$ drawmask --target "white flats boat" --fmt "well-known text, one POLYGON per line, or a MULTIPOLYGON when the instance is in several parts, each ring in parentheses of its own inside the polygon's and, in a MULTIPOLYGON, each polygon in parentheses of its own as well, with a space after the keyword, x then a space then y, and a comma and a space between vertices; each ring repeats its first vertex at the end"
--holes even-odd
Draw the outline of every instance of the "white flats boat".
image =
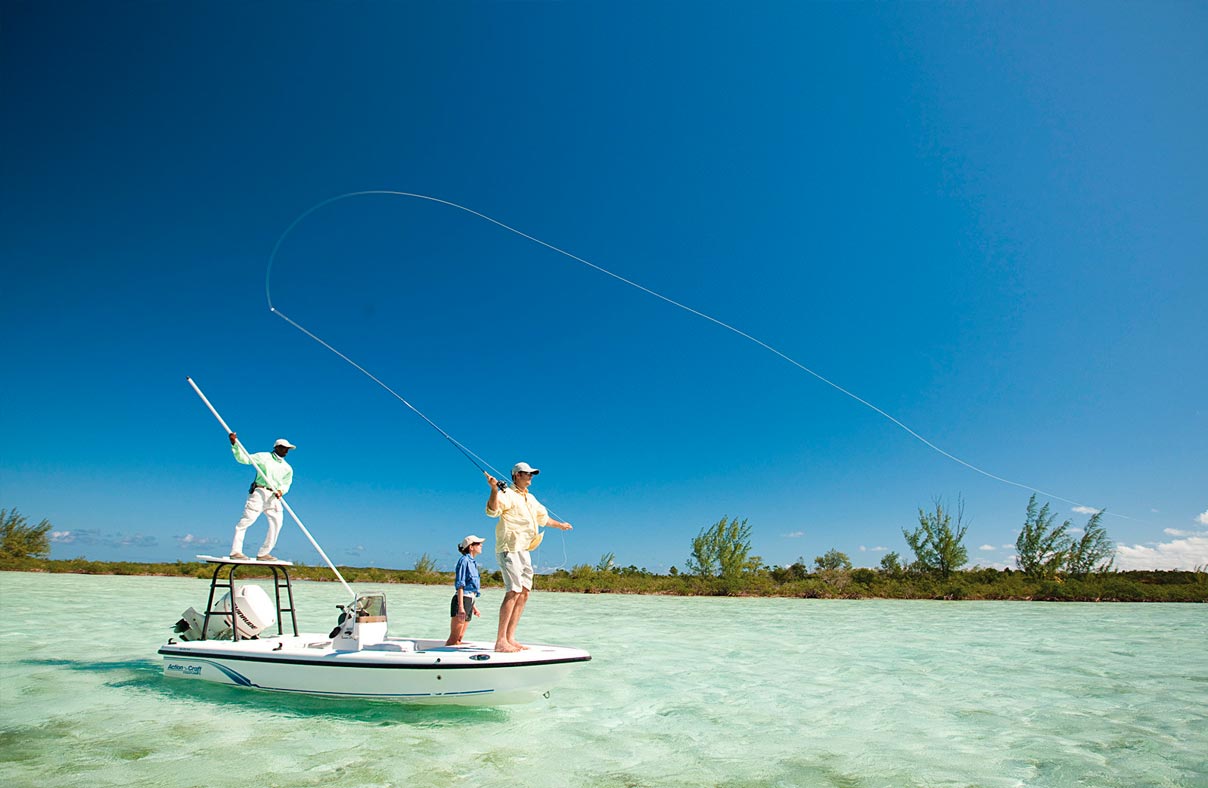
POLYGON ((335 628, 328 634, 298 633, 287 561, 240 560, 211 556, 198 557, 216 565, 204 614, 189 608, 176 625, 176 635, 159 649, 166 677, 208 681, 266 690, 330 696, 365 698, 427 704, 490 705, 525 703, 545 695, 579 664, 592 659, 586 651, 562 646, 532 645, 517 653, 495 653, 492 643, 467 643, 450 647, 440 640, 388 636, 385 594, 380 592, 359 593, 343 611, 335 628), (236 581, 237 569, 250 564, 272 570, 275 604, 261 586, 236 581), (286 634, 283 620, 288 613, 294 634, 286 634), (227 588, 227 593, 216 601, 218 590, 227 588), (276 634, 263 634, 275 623, 276 634))

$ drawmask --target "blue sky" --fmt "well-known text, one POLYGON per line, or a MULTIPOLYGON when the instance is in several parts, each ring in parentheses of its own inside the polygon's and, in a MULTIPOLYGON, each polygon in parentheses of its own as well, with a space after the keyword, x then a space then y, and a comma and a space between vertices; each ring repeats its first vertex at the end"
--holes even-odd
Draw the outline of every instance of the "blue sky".
MULTIPOLYGON (((992 474, 1109 512, 1105 522, 1127 568, 1208 564, 1208 258, 1208 11, 1202 3, 693 3, 57 4, 6 2, 0 36, 2 134, 0 505, 55 524, 54 558, 175 560, 227 549, 250 473, 231 459, 224 434, 184 380, 191 375, 253 451, 283 436, 297 444, 292 507, 338 563, 408 568, 424 552, 451 566, 461 535, 492 533, 481 475, 439 434, 367 378, 268 311, 264 284, 270 251, 292 221, 315 204, 352 191, 392 190, 430 195, 480 212, 747 332, 886 412, 949 453, 992 474)), ((305 217, 283 241, 271 275, 273 304, 373 373, 495 468, 523 459, 544 469, 534 490, 574 532, 550 535, 539 561, 545 568, 597 562, 603 554, 657 571, 684 565, 693 535, 723 516, 748 518, 757 555, 781 565, 835 548, 872 567, 936 497, 965 500, 971 564, 1008 566, 1030 491, 985 477, 935 452, 880 415, 741 337, 461 211, 422 200, 376 195, 337 200, 305 217)), ((320 559, 290 524, 277 553, 312 564, 320 559)), ((1043 495, 1079 526, 1089 515, 1043 495)))

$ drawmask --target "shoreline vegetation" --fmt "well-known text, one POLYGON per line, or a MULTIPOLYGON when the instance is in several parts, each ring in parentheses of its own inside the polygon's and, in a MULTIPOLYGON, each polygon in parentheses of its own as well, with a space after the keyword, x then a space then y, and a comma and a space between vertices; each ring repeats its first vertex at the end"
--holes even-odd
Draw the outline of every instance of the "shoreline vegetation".
MULTIPOLYGON (((1106 602, 1208 602, 1208 572, 1171 570, 1135 571, 1107 571, 1076 577, 1037 578, 1013 569, 978 568, 954 571, 944 578, 925 573, 865 568, 830 568, 807 571, 801 563, 788 567, 765 567, 747 572, 736 582, 723 582, 721 578, 676 572, 661 575, 636 567, 594 567, 582 565, 537 576, 536 591, 691 596, 783 597, 790 598, 980 600, 1106 602)), ((31 557, 0 557, 0 571, 107 575, 211 578, 215 567, 204 562, 145 563, 94 561, 83 558, 60 560, 31 557)), ((419 568, 410 570, 341 566, 339 570, 349 583, 452 585, 453 573, 437 571, 426 561, 419 568)), ((328 567, 296 564, 289 569, 292 579, 336 582, 328 567)), ((502 588, 498 571, 482 571, 483 588, 502 588)), ((241 574, 245 579, 272 578, 269 569, 250 566, 241 574)))
MULTIPOLYGON (((635 566, 619 567, 613 553, 604 554, 596 565, 583 564, 538 575, 537 590, 576 593, 848 599, 901 599, 1123 602, 1208 602, 1208 565, 1191 570, 1112 571, 1115 549, 1096 513, 1076 533, 1069 519, 1057 526, 1049 504, 1039 505, 1034 494, 1028 502, 1025 521, 1016 543, 1018 569, 965 568, 969 553, 962 543, 968 527, 961 498, 953 509, 937 497, 930 510, 918 509, 918 528, 901 530, 916 559, 906 564, 897 552, 885 553, 878 568, 855 568, 847 555, 834 548, 815 558, 811 567, 802 557, 789 566, 772 566, 751 553, 752 528, 746 519, 724 517, 699 532, 692 542, 684 573, 672 566, 666 575, 635 566)), ((51 560, 49 534, 53 526, 45 519, 35 526, 15 510, 0 510, 0 571, 212 578, 216 568, 202 561, 163 563, 104 562, 85 559, 51 560)), ((342 566, 338 570, 349 583, 453 585, 453 572, 438 572, 436 561, 424 553, 411 570, 342 566)), ((335 581, 329 567, 295 563, 289 571, 294 580, 335 581)), ((501 572, 485 570, 480 574, 484 588, 502 588, 501 572)), ((243 571, 245 578, 272 577, 271 569, 252 565, 243 571)))

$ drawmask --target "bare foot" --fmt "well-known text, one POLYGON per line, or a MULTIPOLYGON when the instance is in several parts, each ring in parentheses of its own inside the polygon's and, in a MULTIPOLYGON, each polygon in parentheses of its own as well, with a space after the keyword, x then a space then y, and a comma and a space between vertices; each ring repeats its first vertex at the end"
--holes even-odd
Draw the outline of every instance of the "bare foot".
POLYGON ((515 651, 528 650, 529 647, 514 641, 510 642, 510 644, 515 651))
POLYGON ((513 653, 522 650, 521 647, 506 643, 497 643, 495 646, 494 651, 502 653, 513 653))
POLYGON ((450 640, 445 643, 445 646, 456 646, 461 644, 462 642, 461 640, 453 641, 454 640, 450 640))

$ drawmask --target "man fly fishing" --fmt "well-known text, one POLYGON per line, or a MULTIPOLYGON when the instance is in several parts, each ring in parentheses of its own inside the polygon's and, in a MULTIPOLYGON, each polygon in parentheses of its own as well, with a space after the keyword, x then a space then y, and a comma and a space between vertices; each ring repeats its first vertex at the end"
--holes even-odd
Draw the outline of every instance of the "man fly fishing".
POLYGON ((495 652, 515 652, 527 648, 515 641, 515 631, 533 585, 533 571, 530 553, 540 542, 539 528, 548 525, 564 531, 573 529, 570 524, 551 519, 547 510, 529 491, 532 480, 541 471, 524 462, 518 462, 511 470, 512 486, 506 487, 488 473, 484 473, 492 491, 486 505, 486 515, 500 519, 496 527, 496 551, 505 586, 505 595, 501 604, 495 652))

